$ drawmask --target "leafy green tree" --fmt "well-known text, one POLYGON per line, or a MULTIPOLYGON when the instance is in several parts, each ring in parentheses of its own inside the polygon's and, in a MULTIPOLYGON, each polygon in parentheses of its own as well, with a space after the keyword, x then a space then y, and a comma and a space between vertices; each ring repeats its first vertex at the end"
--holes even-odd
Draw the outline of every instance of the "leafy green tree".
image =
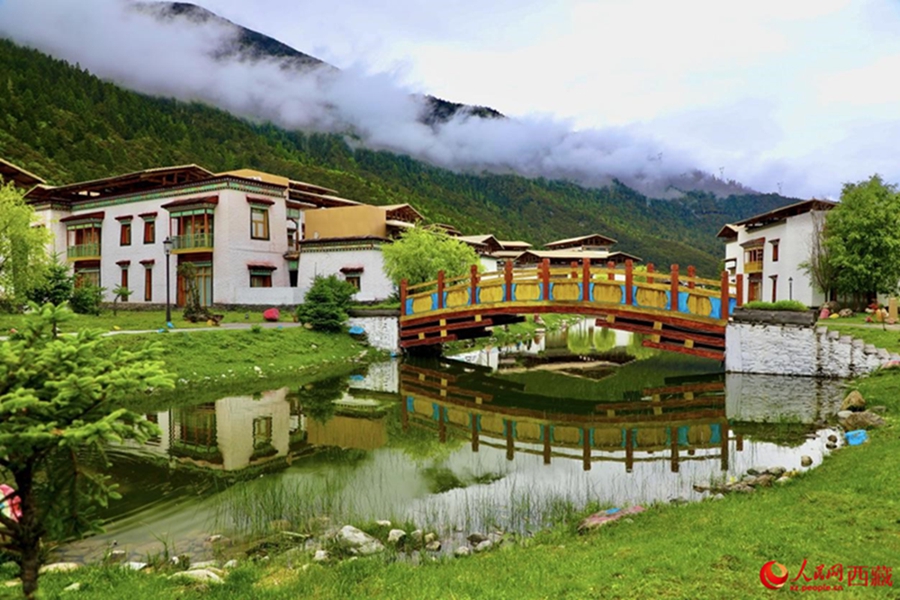
POLYGON ((874 175, 864 182, 844 184, 840 204, 828 213, 825 230, 827 251, 835 272, 835 283, 838 291, 854 297, 858 306, 860 301, 881 293, 896 292, 900 278, 900 198, 896 186, 884 183, 880 176, 874 175))
POLYGON ((56 305, 60 305, 71 300, 74 290, 74 279, 68 266, 56 261, 48 267, 47 277, 41 284, 31 289, 29 293, 29 300, 39 305, 42 305, 49 302, 56 305))
POLYGON ((316 276, 311 287, 305 296, 304 301, 297 309, 298 321, 310 324, 313 329, 333 332, 342 330, 348 316, 348 312, 353 296, 357 290, 353 285, 335 275, 326 276, 316 276))
POLYGON ((472 265, 479 265, 479 257, 473 248, 461 241, 450 236, 441 229, 433 227, 415 227, 405 231, 397 241, 382 248, 386 273, 398 287, 405 278, 410 286, 435 280, 439 271, 443 270, 447 278, 461 276, 467 273, 472 265))
POLYGON ((98 529, 99 523, 93 510, 118 496, 108 477, 92 469, 85 457, 93 455, 105 464, 104 448, 127 439, 142 441, 158 433, 158 428, 140 415, 121 407, 125 401, 152 389, 173 388, 173 378, 164 371, 158 347, 149 344, 139 351, 106 350, 99 331, 82 331, 75 335, 57 336, 58 325, 72 317, 70 309, 47 304, 42 307, 32 304, 33 313, 17 336, 0 343, 0 479, 14 482, 16 492, 5 500, 19 503, 21 514, 16 521, 0 513, 0 549, 10 554, 19 566, 26 598, 33 598, 38 585, 38 571, 43 560, 41 543, 44 538, 60 539, 98 529))
POLYGON ((22 192, 10 184, 0 186, 0 298, 8 309, 25 301, 32 289, 43 284, 47 270, 51 262, 46 248, 51 239, 50 232, 44 227, 34 227, 34 212, 31 206, 25 203, 22 192))

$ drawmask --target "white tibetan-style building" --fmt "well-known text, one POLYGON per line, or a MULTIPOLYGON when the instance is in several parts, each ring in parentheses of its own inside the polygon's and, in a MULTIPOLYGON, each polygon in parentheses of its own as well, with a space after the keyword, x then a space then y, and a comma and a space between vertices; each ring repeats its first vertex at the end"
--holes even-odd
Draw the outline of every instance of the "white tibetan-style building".
POLYGON ((796 300, 812 307, 819 306, 827 300, 822 292, 816 289, 807 272, 801 265, 810 260, 814 237, 821 228, 827 211, 836 206, 835 202, 813 199, 796 203, 757 215, 723 227, 717 236, 726 241, 725 258, 725 267, 734 282, 739 274, 743 276, 743 302, 758 300, 774 302, 780 300, 796 300))
POLYGON ((315 275, 338 274, 358 287, 357 301, 386 300, 394 291, 384 274, 380 247, 422 217, 409 205, 371 206, 339 197, 335 190, 249 169, 216 174, 196 165, 151 169, 103 179, 56 187, 38 184, 25 197, 35 209, 39 222, 54 234, 53 253, 71 265, 77 282, 89 281, 106 288, 106 299, 112 300, 111 290, 120 285, 132 290, 129 303, 162 304, 166 303, 166 257, 163 241, 171 239, 171 298, 176 305, 183 304, 184 286, 176 272, 179 264, 192 263, 196 270, 203 305, 237 306, 292 305, 301 303, 315 275))

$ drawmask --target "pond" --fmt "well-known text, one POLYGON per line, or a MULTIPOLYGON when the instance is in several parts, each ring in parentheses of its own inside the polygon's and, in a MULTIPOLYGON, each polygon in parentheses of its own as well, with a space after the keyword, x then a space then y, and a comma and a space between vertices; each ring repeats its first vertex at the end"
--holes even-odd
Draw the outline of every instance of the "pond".
POLYGON ((114 543, 136 561, 161 552, 188 553, 197 561, 212 555, 211 534, 247 538, 282 528, 304 533, 329 516, 335 524, 358 524, 379 519, 448 531, 512 530, 528 534, 586 506, 611 506, 701 499, 693 487, 740 476, 753 466, 801 469, 802 455, 819 464, 827 452, 824 419, 836 411, 841 399, 840 381, 724 374, 719 362, 645 349, 636 336, 598 328, 589 321, 507 348, 474 351, 451 360, 429 362, 393 361, 370 365, 366 372, 248 395, 236 394, 196 405, 187 398, 147 416, 159 424, 162 435, 143 446, 120 447, 111 453, 111 473, 124 497, 106 511, 106 533, 59 547, 58 559, 97 560, 114 543))

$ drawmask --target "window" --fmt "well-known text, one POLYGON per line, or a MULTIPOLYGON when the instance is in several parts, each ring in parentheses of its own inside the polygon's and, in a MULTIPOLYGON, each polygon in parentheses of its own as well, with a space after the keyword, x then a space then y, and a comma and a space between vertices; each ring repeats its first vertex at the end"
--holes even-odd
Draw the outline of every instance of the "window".
POLYGON ((250 288, 272 288, 272 278, 271 271, 250 271, 250 288))
POLYGON ((152 267, 146 266, 144 274, 144 301, 148 302, 152 302, 152 285, 153 281, 152 274, 152 267))
POLYGON ((778 242, 774 242, 772 245, 772 262, 778 262, 778 242))
POLYGON ((264 208, 255 207, 251 207, 251 239, 269 240, 269 225, 268 210, 264 208))
MULTIPOLYGON (((121 268, 121 277, 120 284, 122 288, 128 289, 129 281, 129 276, 128 278, 129 269, 126 265, 121 268)), ((119 299, 123 302, 127 302, 129 296, 125 295, 119 299)))
POLYGON ((253 420, 253 441, 254 449, 258 449, 266 446, 271 443, 273 435, 273 417, 258 417, 253 420))
POLYGON ((770 278, 772 283, 771 300, 773 303, 777 301, 777 291, 778 275, 771 275, 770 278))
POLYGON ((144 220, 144 229, 143 236, 144 244, 151 244, 155 243, 155 220, 144 220))
POLYGON ((81 268, 76 265, 74 272, 74 283, 75 287, 81 287, 87 285, 100 286, 100 271, 99 267, 91 267, 81 268))
POLYGON ((120 246, 127 246, 131 245, 131 221, 121 221, 120 240, 120 246))
POLYGON ((361 288, 361 273, 352 273, 345 276, 346 281, 355 287, 358 292, 361 288))

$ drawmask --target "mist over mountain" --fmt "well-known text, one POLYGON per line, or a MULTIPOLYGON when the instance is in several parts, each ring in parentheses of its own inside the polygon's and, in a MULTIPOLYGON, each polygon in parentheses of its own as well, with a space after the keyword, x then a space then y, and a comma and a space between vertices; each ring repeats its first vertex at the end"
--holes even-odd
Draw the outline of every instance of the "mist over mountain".
POLYGON ((126 3, 119 0, 99 0, 76 4, 63 0, 34 1, 8 0, 0 5, 0 34, 85 67, 100 76, 143 93, 202 101, 258 122, 270 121, 287 129, 342 134, 352 145, 404 154, 456 172, 510 174, 570 181, 590 187, 603 187, 617 180, 651 197, 672 198, 691 190, 708 191, 720 196, 751 191, 736 182, 724 181, 698 169, 693 158, 660 140, 650 139, 629 126, 575 131, 571 123, 547 117, 504 118, 496 109, 465 105, 431 97, 403 87, 388 73, 371 74, 358 65, 341 70, 265 35, 240 26, 196 5, 184 3, 126 3))

